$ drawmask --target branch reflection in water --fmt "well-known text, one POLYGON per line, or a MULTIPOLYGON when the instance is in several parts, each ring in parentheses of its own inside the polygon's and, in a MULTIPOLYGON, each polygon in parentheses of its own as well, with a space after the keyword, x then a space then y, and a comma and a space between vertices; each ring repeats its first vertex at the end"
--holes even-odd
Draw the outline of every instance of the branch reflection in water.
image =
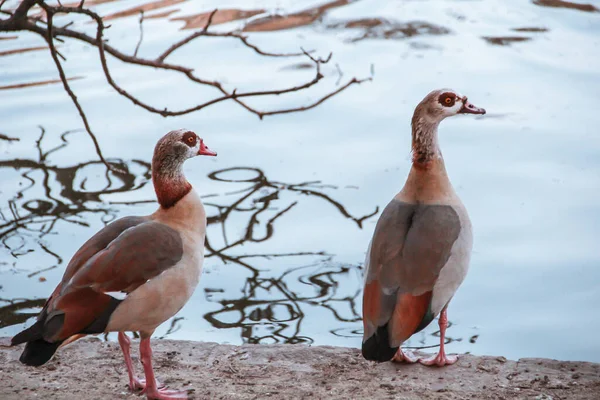
POLYGON ((56 224, 62 222, 84 226, 90 226, 86 221, 90 214, 100 214, 102 222, 106 224, 117 218, 117 210, 109 207, 102 201, 101 196, 138 190, 146 184, 150 176, 150 163, 139 160, 132 160, 128 165, 121 159, 111 160, 125 173, 114 173, 105 169, 103 163, 96 161, 83 162, 69 167, 60 167, 50 163, 47 157, 68 147, 68 136, 77 131, 66 131, 60 135, 61 144, 45 151, 43 144, 46 131, 41 127, 41 134, 35 144, 38 156, 34 159, 13 159, 0 161, 0 169, 14 169, 29 183, 24 188, 20 188, 8 202, 8 206, 0 209, 0 240, 15 259, 30 252, 42 250, 57 260, 55 264, 29 274, 30 277, 47 270, 52 269, 63 263, 63 258, 48 248, 43 239, 46 235, 56 234, 56 224), (86 176, 91 171, 98 172, 94 167, 102 168, 104 172, 105 186, 99 190, 91 190, 87 187, 89 183, 86 176), (137 174, 129 171, 134 166, 142 169, 137 174))
MULTIPOLYGON (((290 183, 269 180, 259 168, 235 167, 218 170, 209 174, 208 179, 234 185, 248 185, 241 190, 204 196, 204 203, 207 210, 209 229, 206 244, 207 264, 214 266, 217 260, 216 270, 239 268, 239 284, 229 281, 218 287, 204 287, 207 302, 218 304, 218 308, 205 314, 204 319, 217 329, 239 329, 242 341, 246 343, 313 343, 312 330, 302 324, 310 313, 334 322, 330 335, 361 337, 361 313, 358 307, 362 288, 362 265, 341 265, 334 261, 334 256, 323 250, 296 252, 264 252, 264 243, 275 237, 275 224, 309 197, 329 207, 342 217, 350 220, 361 230, 364 221, 378 214, 378 207, 363 216, 354 216, 338 201, 327 193, 338 188, 317 181, 290 183)), ((100 214, 102 222, 108 223, 127 211, 122 207, 154 202, 150 200, 123 202, 101 200, 102 195, 139 190, 151 181, 150 163, 139 160, 113 160, 125 173, 106 172, 104 187, 93 191, 86 187, 91 167, 103 167, 101 161, 86 162, 67 167, 58 167, 48 162, 48 155, 67 149, 69 131, 61 135, 61 144, 49 150, 43 150, 44 129, 36 143, 37 155, 36 159, 16 159, 0 162, 0 168, 16 169, 30 184, 26 187, 19 189, 9 201, 8 209, 0 209, 0 239, 16 260, 24 253, 41 250, 53 256, 56 262, 28 274, 29 278, 65 263, 69 255, 59 255, 44 243, 44 236, 55 233, 58 221, 86 226, 90 214, 100 214), (44 190, 33 190, 41 184, 44 190)), ((44 299, 0 299, 5 305, 0 308, 0 328, 22 323, 36 314, 37 309, 43 305, 44 299)), ((167 337, 182 328, 183 317, 171 319, 169 328, 161 337, 167 337)), ((280 235, 286 236, 285 230, 279 229, 280 235)))
POLYGON ((336 266, 332 260, 332 256, 323 251, 288 253, 245 253, 233 255, 236 248, 251 243, 265 242, 274 236, 274 223, 298 204, 298 199, 281 206, 284 193, 318 198, 332 206, 344 217, 354 221, 359 228, 364 220, 377 214, 378 209, 361 217, 352 216, 342 204, 325 193, 324 189, 335 187, 321 185, 319 181, 291 184, 269 180, 258 168, 229 168, 209 174, 209 178, 223 182, 248 183, 247 188, 228 194, 234 198, 227 204, 205 201, 207 208, 217 210, 216 215, 209 217, 209 224, 219 224, 221 247, 212 243, 218 239, 211 235, 207 242, 207 258, 217 257, 229 268, 240 267, 248 270, 250 274, 246 279, 241 290, 242 296, 231 298, 220 294, 225 292, 220 288, 205 288, 207 300, 218 302, 222 309, 207 313, 204 317, 216 328, 240 328, 243 341, 249 343, 312 343, 313 339, 302 333, 301 325, 309 309, 316 306, 330 310, 330 317, 341 323, 355 323, 361 320, 356 305, 361 289, 355 284, 361 281, 359 267, 336 266), (226 223, 229 218, 246 220, 244 229, 238 237, 232 240, 226 229, 226 223), (301 265, 288 268, 284 271, 279 268, 264 268, 264 264, 277 257, 279 265, 290 263, 280 258, 300 258, 301 265), (266 213, 272 214, 261 225, 260 218, 266 213), (251 177, 234 179, 243 172, 251 177), (354 283, 349 287, 340 283, 350 280, 354 283))

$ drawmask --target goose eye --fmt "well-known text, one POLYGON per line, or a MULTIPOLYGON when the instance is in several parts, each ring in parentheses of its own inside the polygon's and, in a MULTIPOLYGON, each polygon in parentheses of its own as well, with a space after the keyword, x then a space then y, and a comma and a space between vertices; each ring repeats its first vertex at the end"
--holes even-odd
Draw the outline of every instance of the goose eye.
POLYGON ((190 147, 194 147, 196 145, 197 139, 196 135, 192 132, 186 132, 183 137, 182 139, 183 143, 184 143, 190 147))
POLYGON ((453 94, 448 92, 441 94, 438 100, 441 105, 445 107, 451 107, 455 104, 456 98, 457 97, 453 94))

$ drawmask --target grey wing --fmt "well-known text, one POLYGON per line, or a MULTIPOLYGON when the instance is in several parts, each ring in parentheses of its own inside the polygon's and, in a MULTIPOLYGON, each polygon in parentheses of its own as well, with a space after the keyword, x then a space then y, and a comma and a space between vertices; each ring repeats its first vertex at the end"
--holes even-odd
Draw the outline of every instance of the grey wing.
POLYGON ((399 286, 402 291, 415 294, 428 290, 432 290, 441 270, 449 259, 453 245, 458 238, 461 230, 460 219, 455 209, 449 205, 421 205, 417 206, 413 215, 412 222, 406 237, 401 260, 394 260, 393 264, 398 265, 399 279, 399 286))
POLYGON ((452 246, 460 234, 460 220, 457 213, 452 206, 446 205, 414 204, 393 200, 388 205, 382 214, 376 228, 371 247, 367 280, 378 277, 386 282, 385 286, 399 289, 404 292, 419 292, 421 288, 431 289, 440 271, 450 256, 452 246))
POLYGON ((365 339, 379 327, 387 324, 396 313, 398 321, 393 321, 390 330, 390 337, 411 335, 421 323, 428 309, 432 290, 439 273, 449 258, 452 247, 460 232, 460 221, 458 215, 452 206, 444 205, 414 204, 393 200, 384 210, 377 224, 371 245, 363 301, 363 310, 365 329, 365 339))
POLYGON ((396 294, 399 288, 398 275, 394 267, 394 260, 400 260, 415 209, 416 205, 400 202, 393 200, 384 209, 377 223, 367 256, 365 285, 363 296, 363 318, 365 339, 370 336, 378 326, 384 325, 391 317, 396 301, 396 294))

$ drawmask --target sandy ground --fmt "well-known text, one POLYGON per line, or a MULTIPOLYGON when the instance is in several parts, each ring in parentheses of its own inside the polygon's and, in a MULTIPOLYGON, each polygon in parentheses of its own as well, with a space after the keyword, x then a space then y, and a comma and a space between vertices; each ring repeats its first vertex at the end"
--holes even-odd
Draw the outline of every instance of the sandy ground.
MULTIPOLYGON (((378 364, 365 361, 357 349, 324 346, 282 345, 251 345, 237 346, 185 341, 155 340, 153 344, 156 376, 171 388, 188 389, 192 398, 199 399, 535 399, 539 400, 562 399, 600 399, 600 364, 581 362, 566 362, 544 359, 524 359, 513 361, 500 357, 462 356, 457 364, 441 369, 418 365, 378 364)), ((25 367, 17 361, 22 348, 0 348, 0 399, 4 400, 41 398, 48 399, 84 399, 140 398, 126 390, 127 376, 118 344, 87 337, 60 350, 50 363, 38 368, 25 367)), ((133 356, 140 375, 142 370, 138 358, 133 356)), ((131 348, 137 352, 137 343, 131 348)))

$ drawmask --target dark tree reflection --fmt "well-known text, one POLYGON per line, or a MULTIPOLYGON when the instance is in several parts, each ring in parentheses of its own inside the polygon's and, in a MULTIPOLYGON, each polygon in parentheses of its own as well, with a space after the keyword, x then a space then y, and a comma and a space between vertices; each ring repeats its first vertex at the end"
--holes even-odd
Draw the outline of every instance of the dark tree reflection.
POLYGON ((45 267, 28 275, 33 276, 40 272, 54 268, 63 263, 63 258, 48 247, 43 240, 46 235, 56 234, 56 225, 60 222, 85 226, 90 226, 86 220, 92 214, 100 214, 102 222, 108 223, 117 217, 117 211, 101 200, 102 195, 135 191, 145 185, 150 175, 150 163, 136 159, 126 164, 123 160, 112 160, 124 173, 115 173, 104 170, 104 187, 99 190, 89 190, 88 171, 95 171, 94 166, 104 166, 100 161, 90 161, 64 167, 52 164, 49 160, 49 156, 60 151, 64 151, 69 145, 68 136, 77 131, 66 131, 60 135, 61 144, 49 149, 44 148, 45 129, 40 127, 41 133, 35 144, 36 158, 4 160, 0 161, 0 169, 11 169, 17 171, 27 184, 19 189, 8 201, 7 207, 0 207, 0 241, 10 252, 14 259, 29 252, 42 250, 56 259, 56 264, 45 267), (129 172, 133 165, 143 170, 137 174, 129 172), (138 174, 144 178, 140 182, 138 174))
POLYGON ((208 177, 216 181, 248 184, 246 188, 212 199, 205 200, 205 207, 217 211, 209 215, 209 225, 218 224, 220 236, 210 235, 206 242, 207 258, 215 257, 220 259, 227 268, 244 268, 249 274, 241 286, 241 296, 229 297, 222 288, 206 288, 207 301, 218 302, 221 308, 204 316, 210 324, 218 328, 239 328, 244 343, 312 343, 313 339, 302 333, 302 324, 311 307, 319 307, 329 310, 328 317, 342 323, 355 323, 361 319, 355 304, 361 291, 355 284, 361 280, 359 267, 336 266, 332 261, 332 256, 323 251, 287 253, 283 252, 263 253, 257 245, 257 253, 245 247, 243 252, 236 252, 241 246, 264 242, 275 236, 275 223, 307 197, 312 197, 325 203, 341 216, 351 220, 360 228, 364 220, 377 214, 377 208, 365 216, 354 216, 340 203, 326 193, 324 189, 336 189, 318 181, 294 183, 286 183, 270 180, 258 168, 244 168, 236 167, 213 172, 208 177), (240 233, 234 237, 227 228, 229 219, 246 221, 242 230, 238 223, 236 231, 240 233), (281 269, 280 265, 289 265, 292 258, 299 260, 301 265, 281 269), (353 275, 357 278, 349 288, 341 284, 353 275), (277 259, 277 263, 268 269, 273 259, 277 259), (245 178, 234 178, 241 175, 245 178))
MULTIPOLYGON (((241 328, 241 335, 244 342, 251 343, 312 343, 314 339, 302 334, 301 324, 312 307, 321 307, 329 310, 328 317, 340 323, 355 323, 362 320, 356 306, 359 294, 356 286, 350 288, 340 287, 339 282, 347 279, 348 275, 361 272, 356 267, 353 271, 349 268, 331 266, 326 262, 319 263, 288 269, 277 276, 263 276, 259 274, 246 279, 242 291, 242 296, 237 298, 225 298, 216 301, 223 307, 217 311, 205 314, 205 318, 214 326, 220 328, 241 328)), ((209 295, 215 289, 209 289, 206 296, 210 300, 213 296, 209 295)))

